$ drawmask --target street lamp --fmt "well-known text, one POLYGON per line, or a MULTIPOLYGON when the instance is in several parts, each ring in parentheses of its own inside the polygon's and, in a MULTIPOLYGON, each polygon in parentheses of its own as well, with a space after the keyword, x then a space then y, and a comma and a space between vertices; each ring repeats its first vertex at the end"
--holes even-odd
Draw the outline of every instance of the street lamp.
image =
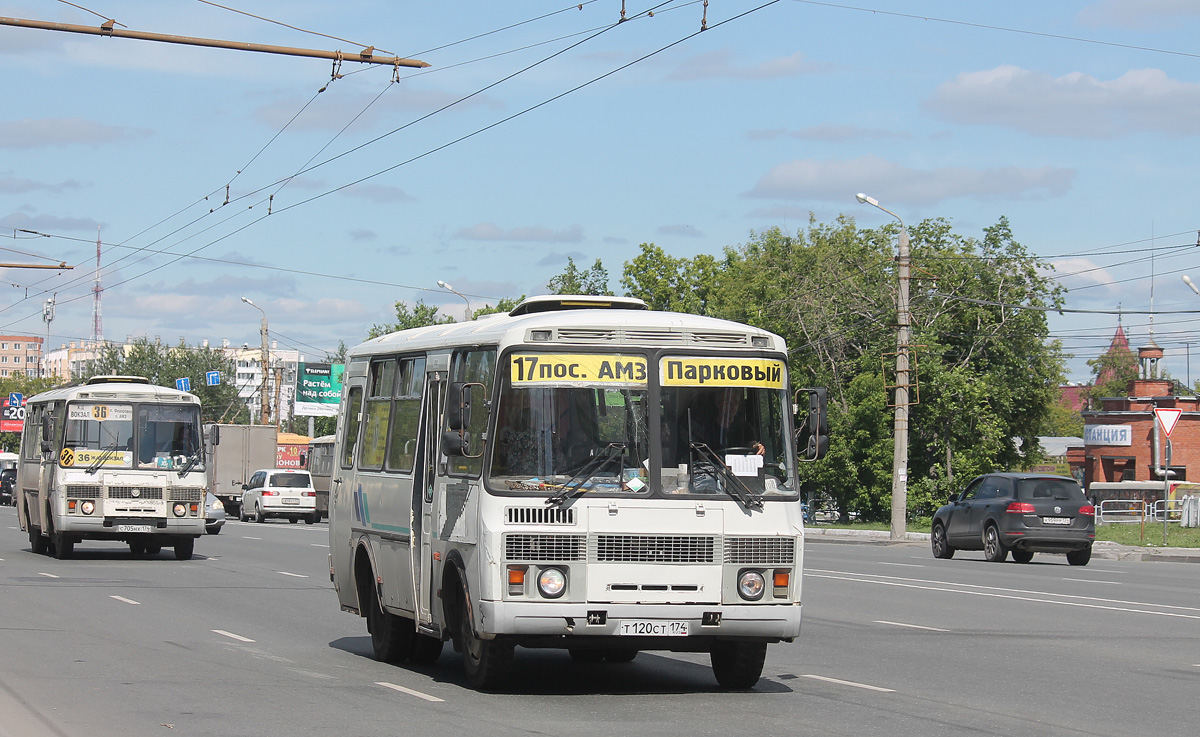
POLYGON ((260 331, 262 342, 261 352, 262 370, 262 379, 260 391, 261 399, 261 424, 268 425, 269 417, 268 368, 270 361, 268 335, 268 323, 265 311, 243 295, 241 301, 259 310, 262 314, 260 331))
POLYGON ((895 401, 893 477, 891 508, 890 537, 894 540, 903 539, 906 533, 907 475, 909 408, 909 362, 910 320, 909 301, 910 257, 909 236, 906 225, 900 217, 883 206, 875 199, 860 192, 855 198, 861 203, 872 205, 897 219, 901 226, 899 238, 897 266, 898 278, 897 307, 897 320, 898 324, 895 401))
POLYGON ((442 288, 455 294, 462 298, 466 304, 465 321, 471 321, 471 309, 469 300, 464 295, 457 291, 449 284, 441 280, 437 280, 437 285, 442 288))

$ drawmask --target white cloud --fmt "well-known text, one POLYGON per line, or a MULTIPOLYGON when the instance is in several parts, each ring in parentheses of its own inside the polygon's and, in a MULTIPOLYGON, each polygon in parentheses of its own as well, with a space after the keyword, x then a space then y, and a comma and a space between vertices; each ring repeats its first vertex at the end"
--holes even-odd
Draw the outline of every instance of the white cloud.
POLYGON ((960 124, 986 124, 1017 129, 1033 135, 1084 138, 1106 138, 1138 132, 1152 131, 1174 136, 1192 136, 1200 132, 1200 84, 1175 80, 1159 69, 1132 70, 1113 80, 1102 80, 1077 71, 1059 77, 1004 64, 991 70, 964 73, 941 85, 924 106, 943 120, 960 124))
POLYGON ((1091 259, 1080 257, 1057 259, 1050 262, 1055 269, 1047 273, 1049 277, 1062 282, 1069 288, 1078 289, 1082 287, 1101 286, 1106 287, 1106 292, 1111 293, 1118 291, 1116 280, 1107 268, 1101 266, 1091 259))
POLYGON ((85 186, 73 178, 58 183, 52 184, 11 176, 0 176, 0 194, 10 195, 41 191, 57 194, 70 190, 76 190, 85 186))
POLYGON ((988 200, 1003 199, 1027 199, 1062 196, 1069 188, 1074 172, 1069 169, 1046 167, 1033 168, 1005 167, 978 169, 963 167, 942 167, 934 169, 914 169, 873 156, 865 156, 854 159, 828 160, 800 159, 775 166, 763 176, 745 196, 762 199, 850 202, 856 192, 867 190, 882 201, 919 205, 931 205, 959 197, 971 197, 988 200))
POLYGON ((38 215, 32 215, 24 213, 12 213, 0 219, 0 228, 7 229, 18 228, 46 232, 52 232, 65 230, 72 231, 88 231, 94 234, 100 224, 96 220, 89 218, 62 217, 42 214, 38 215))
POLYGON ((532 242, 555 243, 577 243, 583 241, 582 228, 578 224, 561 231, 554 231, 541 226, 525 226, 504 230, 492 223, 481 223, 456 231, 454 238, 479 241, 496 242, 532 242))
POLYGON ((803 53, 798 52, 790 56, 778 58, 755 64, 739 64, 732 51, 728 49, 695 55, 685 60, 673 71, 667 75, 668 79, 683 81, 709 81, 720 78, 742 80, 767 80, 787 78, 828 71, 832 66, 806 60, 803 53))
POLYGON ((0 121, 0 148, 31 148, 77 144, 91 145, 121 141, 147 138, 153 135, 151 131, 124 126, 112 126, 79 118, 45 118, 0 121))
POLYGON ((1082 9, 1078 15, 1079 22, 1093 27, 1110 26, 1129 28, 1171 27, 1174 21, 1183 18, 1200 16, 1200 5, 1194 0, 1101 0, 1082 9))

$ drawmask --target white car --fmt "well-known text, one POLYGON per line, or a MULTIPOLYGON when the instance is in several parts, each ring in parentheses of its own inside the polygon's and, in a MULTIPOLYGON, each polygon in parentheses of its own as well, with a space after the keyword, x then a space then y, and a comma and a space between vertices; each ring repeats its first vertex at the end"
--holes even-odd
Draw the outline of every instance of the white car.
POLYGON ((316 507, 316 492, 312 485, 311 476, 307 471, 290 469, 261 469, 254 472, 248 483, 243 486, 239 519, 245 521, 252 519, 260 523, 271 517, 287 518, 292 524, 302 519, 308 524, 314 524, 318 518, 316 507))

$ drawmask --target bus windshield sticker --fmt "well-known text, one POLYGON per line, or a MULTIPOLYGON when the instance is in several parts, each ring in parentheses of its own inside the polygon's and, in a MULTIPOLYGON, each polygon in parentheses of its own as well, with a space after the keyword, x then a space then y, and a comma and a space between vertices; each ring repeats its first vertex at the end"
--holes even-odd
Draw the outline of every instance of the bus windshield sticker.
POLYGON ((561 354, 528 353, 511 355, 510 378, 513 387, 556 386, 610 386, 644 388, 647 384, 647 360, 643 357, 594 354, 561 354))
MULTIPOLYGON (((65 448, 60 453, 60 465, 64 467, 88 467, 106 453, 104 449, 65 448)), ((131 466, 132 461, 132 451, 107 451, 107 456, 103 460, 102 466, 125 467, 131 466)))
POLYGON ((82 404, 70 404, 68 411, 68 419, 75 421, 95 421, 99 422, 110 421, 131 421, 133 417, 132 405, 82 404))
POLYGON ((770 389, 782 389, 784 385, 783 361, 775 359, 747 358, 710 358, 690 357, 663 357, 660 362, 660 380, 663 387, 744 387, 770 389))

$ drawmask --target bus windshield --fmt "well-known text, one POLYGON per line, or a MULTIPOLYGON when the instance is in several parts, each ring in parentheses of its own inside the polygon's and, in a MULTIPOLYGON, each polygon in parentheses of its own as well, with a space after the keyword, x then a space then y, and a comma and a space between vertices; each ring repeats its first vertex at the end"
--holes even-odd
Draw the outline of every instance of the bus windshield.
POLYGON ((129 467, 132 459, 133 407, 129 404, 103 403, 71 403, 68 408, 63 447, 64 451, 60 458, 61 465, 86 467, 98 461, 106 466, 129 467))
POLYGON ((137 410, 137 455, 136 460, 138 467, 175 468, 191 463, 193 469, 200 468, 192 458, 200 453, 200 412, 197 406, 140 405, 137 410))
POLYGON ((574 486, 581 490, 637 494, 649 492, 649 437, 647 415, 646 359, 642 356, 529 354, 510 355, 501 365, 503 382, 497 407, 496 441, 492 443, 491 482, 496 489, 555 491, 574 486))

